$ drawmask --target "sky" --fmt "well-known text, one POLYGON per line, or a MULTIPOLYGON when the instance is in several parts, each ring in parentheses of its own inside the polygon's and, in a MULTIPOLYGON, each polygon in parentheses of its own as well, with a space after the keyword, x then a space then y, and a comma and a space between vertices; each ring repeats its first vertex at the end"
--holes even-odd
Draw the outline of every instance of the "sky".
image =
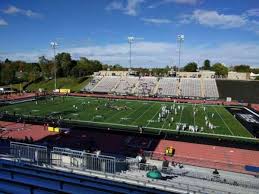
POLYGON ((0 61, 8 58, 12 60, 22 60, 30 62, 36 62, 39 56, 43 55, 50 59, 54 56, 50 45, 50 41, 56 41, 59 45, 56 52, 69 52, 75 60, 84 57, 99 60, 104 63, 113 64, 119 64, 129 67, 129 46, 127 36, 135 36, 132 46, 132 67, 159 67, 179 65, 178 58, 179 53, 177 35, 184 34, 181 52, 181 66, 193 61, 201 65, 205 59, 209 59, 213 63, 220 62, 229 66, 239 64, 246 64, 259 68, 259 0, 0 0, 0 61))

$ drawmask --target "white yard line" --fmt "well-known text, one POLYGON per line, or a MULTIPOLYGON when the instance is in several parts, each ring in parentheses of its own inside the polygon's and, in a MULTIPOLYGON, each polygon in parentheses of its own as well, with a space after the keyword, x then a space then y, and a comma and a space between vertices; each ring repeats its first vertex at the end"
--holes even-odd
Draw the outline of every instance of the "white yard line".
MULTIPOLYGON (((163 129, 165 124, 166 124, 167 119, 169 115, 170 114, 168 114, 162 126, 162 130, 163 129)), ((161 131, 160 130, 160 132, 161 132, 161 131)))
MULTIPOLYGON (((154 116, 149 120, 153 120, 158 113, 159 113, 161 109, 161 104, 160 107, 158 111, 157 111, 155 115, 154 113, 154 116)), ((147 127, 150 123, 149 121, 145 127, 147 127)))
POLYGON ((131 123, 133 124, 134 123, 139 119, 148 111, 157 103, 155 103, 153 105, 149 106, 149 108, 145 110, 147 111, 145 111, 137 118, 131 123))
POLYGON ((181 122, 183 110, 183 108, 181 108, 181 112, 179 122, 180 124, 181 122))
POLYGON ((213 107, 213 108, 217 113, 222 120, 225 125, 231 133, 233 136, 234 134, 229 127, 222 117, 218 112, 214 106, 213 107))
MULTIPOLYGON (((204 113, 205 111, 205 114, 207 117, 209 119, 209 117, 205 109, 204 113)), ((212 129, 212 130, 215 135, 215 132, 213 128, 212 129)), ((214 125, 213 122, 212 124, 214 125)), ((209 121, 210 121, 211 120, 209 120, 209 121)), ((205 124, 205 126, 206 126, 206 125, 205 124)))
MULTIPOLYGON (((196 124, 195 119, 195 115, 194 113, 193 115, 194 123, 194 127, 196 124)), ((192 105, 193 110, 193 114, 194 112, 194 105, 192 105)))
POLYGON ((143 108, 145 105, 141 104, 143 105, 141 106, 132 112, 131 112, 123 117, 127 118, 130 118, 130 114, 131 115, 143 108))

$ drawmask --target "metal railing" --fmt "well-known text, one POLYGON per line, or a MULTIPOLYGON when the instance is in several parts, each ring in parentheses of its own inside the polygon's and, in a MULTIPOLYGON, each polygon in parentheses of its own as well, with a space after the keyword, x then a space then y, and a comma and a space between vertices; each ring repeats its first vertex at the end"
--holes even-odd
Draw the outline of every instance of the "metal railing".
POLYGON ((88 170, 101 171, 107 173, 115 173, 116 171, 116 158, 114 157, 103 155, 96 153, 97 154, 88 153, 84 151, 79 151, 66 148, 64 148, 54 147, 52 152, 51 150, 52 164, 52 165, 56 165, 58 166, 71 168, 75 168, 83 170, 87 169, 88 170))
POLYGON ((40 165, 44 164, 52 166, 56 166, 82 170, 82 171, 87 170, 100 171, 106 173, 116 173, 116 167, 117 161, 115 157, 105 155, 97 154, 87 153, 83 151, 71 150, 73 149, 55 147, 50 151, 46 146, 42 146, 30 144, 14 142, 10 142, 10 155, 14 157, 19 161, 32 163, 36 165, 40 165))

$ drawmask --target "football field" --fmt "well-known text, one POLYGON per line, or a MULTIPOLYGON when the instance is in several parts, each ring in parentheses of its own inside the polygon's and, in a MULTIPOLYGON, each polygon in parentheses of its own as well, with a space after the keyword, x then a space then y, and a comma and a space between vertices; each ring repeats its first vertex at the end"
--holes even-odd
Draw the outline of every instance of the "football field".
POLYGON ((30 117, 40 117, 57 119, 69 122, 91 124, 110 127, 114 127, 127 130, 127 128, 140 128, 151 131, 154 133, 159 134, 162 132, 179 132, 206 135, 217 136, 231 136, 245 138, 249 138, 253 137, 251 133, 229 112, 225 108, 224 106, 218 105, 189 104, 185 103, 180 104, 172 102, 145 101, 131 100, 124 100, 99 98, 81 97, 68 97, 50 97, 44 100, 31 101, 0 107, 0 112, 12 115, 20 115, 30 117))

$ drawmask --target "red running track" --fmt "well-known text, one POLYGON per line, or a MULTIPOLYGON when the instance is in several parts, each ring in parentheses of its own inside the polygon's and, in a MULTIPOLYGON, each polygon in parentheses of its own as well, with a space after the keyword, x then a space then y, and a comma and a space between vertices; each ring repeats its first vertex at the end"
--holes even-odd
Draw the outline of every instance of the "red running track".
POLYGON ((166 157, 167 160, 172 160, 177 162, 181 162, 187 164, 204 167, 221 169, 224 170, 238 172, 249 173, 243 169, 245 165, 259 166, 259 151, 255 151, 242 149, 219 146, 205 145, 201 144, 189 143, 175 141, 165 140, 160 140, 160 141, 154 151, 153 157, 160 159, 166 159, 163 155, 165 151, 166 147, 172 146, 175 150, 175 157, 166 157))
POLYGON ((25 124, 25 125, 22 123, 8 122, 0 121, 0 128, 1 126, 2 130, 0 130, 0 138, 12 138, 18 140, 25 140, 26 136, 28 138, 32 137, 33 141, 37 141, 42 139, 48 136, 52 135, 56 135, 56 133, 54 132, 49 132, 44 126, 40 125, 25 124), (4 128, 5 130, 2 129, 4 128))

